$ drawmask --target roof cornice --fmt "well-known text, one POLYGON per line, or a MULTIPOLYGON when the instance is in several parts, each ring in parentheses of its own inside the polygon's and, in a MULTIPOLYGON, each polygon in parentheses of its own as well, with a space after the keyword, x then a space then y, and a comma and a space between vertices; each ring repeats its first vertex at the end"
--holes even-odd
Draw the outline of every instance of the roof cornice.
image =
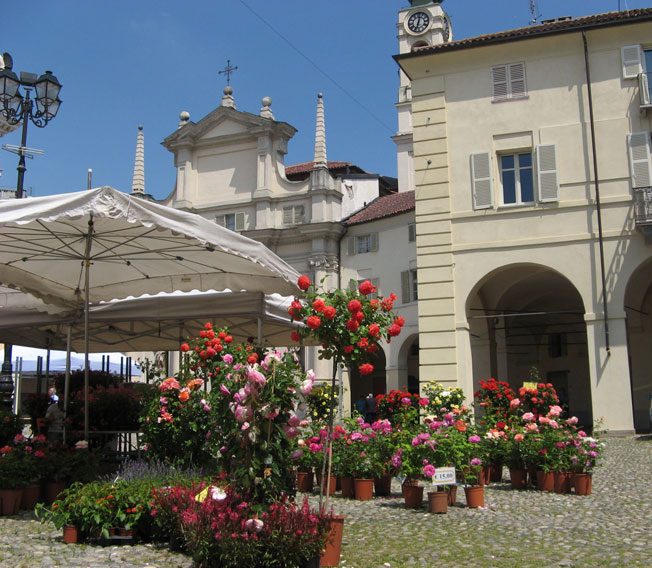
POLYGON ((605 13, 566 20, 557 20, 531 26, 468 38, 434 46, 421 47, 409 53, 393 55, 394 60, 400 65, 402 61, 435 54, 444 53, 517 41, 521 41, 543 37, 586 31, 602 28, 646 22, 652 20, 652 8, 625 10, 605 13))

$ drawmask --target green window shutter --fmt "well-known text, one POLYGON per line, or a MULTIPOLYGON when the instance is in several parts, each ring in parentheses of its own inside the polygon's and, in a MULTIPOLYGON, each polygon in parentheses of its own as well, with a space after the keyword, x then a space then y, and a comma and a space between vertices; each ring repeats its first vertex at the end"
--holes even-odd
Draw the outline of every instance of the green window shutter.
POLYGON ((236 212, 235 215, 235 230, 237 231, 241 231, 245 229, 245 213, 243 212, 236 212))
POLYGON ((351 256, 356 254, 356 238, 354 237, 350 237, 349 236, 347 246, 348 244, 348 250, 347 255, 351 256))
POLYGON ((416 240, 416 224, 411 222, 408 226, 408 242, 415 242, 416 240))
POLYGON ((556 160, 556 147, 553 143, 546 145, 540 145, 536 147, 537 184, 540 202, 550 202, 559 201, 559 187, 556 160))
POLYGON ((303 205, 297 205, 299 206, 295 206, 294 211, 295 215, 294 216, 294 220, 295 224, 303 224, 305 221, 305 209, 303 205))
POLYGON ((405 304, 410 303, 411 299, 410 288, 410 280, 409 271, 401 271, 401 285, 402 303, 405 304))
POLYGON ((370 252, 376 252, 378 249, 378 234, 377 232, 375 233, 371 233, 370 236, 370 252))
POLYGON ((470 155, 473 198, 473 205, 474 209, 485 209, 493 207, 493 189, 491 171, 491 158, 487 151, 482 153, 474 153, 470 155))
POLYGON ((652 172, 650 162, 651 145, 650 144, 650 133, 646 131, 642 132, 636 132, 628 135, 628 143, 632 184, 633 188, 652 186, 652 172))

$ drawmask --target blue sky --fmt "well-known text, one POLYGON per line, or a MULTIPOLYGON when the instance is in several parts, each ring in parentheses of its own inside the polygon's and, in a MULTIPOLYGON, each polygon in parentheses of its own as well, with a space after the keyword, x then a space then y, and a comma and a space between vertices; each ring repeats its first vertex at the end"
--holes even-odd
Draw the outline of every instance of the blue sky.
MULTIPOLYGON (((373 0, 215 0, 209 1, 135 0, 34 0, 28 4, 4 3, 0 51, 13 55, 15 71, 43 72, 51 69, 63 85, 59 115, 43 130, 29 124, 27 146, 44 150, 46 154, 27 161, 25 184, 36 196, 86 189, 87 169, 93 168, 93 186, 109 185, 130 192, 138 124, 145 127, 146 190, 160 200, 172 191, 175 175, 171 154, 159 143, 176 129, 180 111, 186 110, 196 122, 220 104, 226 78, 218 74, 229 58, 238 68, 230 79, 238 109, 258 114, 263 96, 271 96, 275 118, 299 129, 289 146, 286 165, 312 160, 317 92, 324 93, 328 159, 352 162, 371 172, 396 176, 395 146, 391 138, 396 129, 397 67, 391 56, 397 52, 396 25, 398 9, 409 6, 409 1, 373 0)), ((455 40, 523 26, 531 20, 530 0, 448 0, 442 5, 450 15, 455 40)), ((628 8, 651 7, 650 0, 537 0, 537 10, 543 19, 569 15, 578 16, 628 8)), ((0 150, 0 186, 15 187, 17 156, 0 150)), ((18 131, 1 138, 1 144, 20 144, 18 131)))

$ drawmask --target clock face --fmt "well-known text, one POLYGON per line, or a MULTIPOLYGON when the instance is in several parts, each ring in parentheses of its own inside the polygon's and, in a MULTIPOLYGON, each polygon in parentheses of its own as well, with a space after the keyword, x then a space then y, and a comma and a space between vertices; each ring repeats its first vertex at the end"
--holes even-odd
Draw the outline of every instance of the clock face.
POLYGON ((425 12, 420 11, 414 13, 410 15, 407 22, 407 26, 410 31, 416 34, 419 34, 425 31, 428 27, 430 23, 430 16, 425 12))

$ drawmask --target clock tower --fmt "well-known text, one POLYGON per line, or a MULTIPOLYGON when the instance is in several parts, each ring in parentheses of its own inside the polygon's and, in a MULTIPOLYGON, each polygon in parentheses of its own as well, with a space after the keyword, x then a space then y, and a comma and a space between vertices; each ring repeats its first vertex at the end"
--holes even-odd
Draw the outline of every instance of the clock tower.
MULTIPOLYGON (((449 18, 441 5, 444 0, 410 0, 410 7, 398 11, 397 34, 400 54, 407 53, 419 48, 438 45, 452 40, 452 31, 449 18)), ((410 81, 403 71, 399 69, 400 84, 398 94, 397 108, 398 112, 398 132, 393 138, 397 146, 397 156, 399 191, 407 191, 414 190, 414 169, 413 165, 411 89, 410 81)))

